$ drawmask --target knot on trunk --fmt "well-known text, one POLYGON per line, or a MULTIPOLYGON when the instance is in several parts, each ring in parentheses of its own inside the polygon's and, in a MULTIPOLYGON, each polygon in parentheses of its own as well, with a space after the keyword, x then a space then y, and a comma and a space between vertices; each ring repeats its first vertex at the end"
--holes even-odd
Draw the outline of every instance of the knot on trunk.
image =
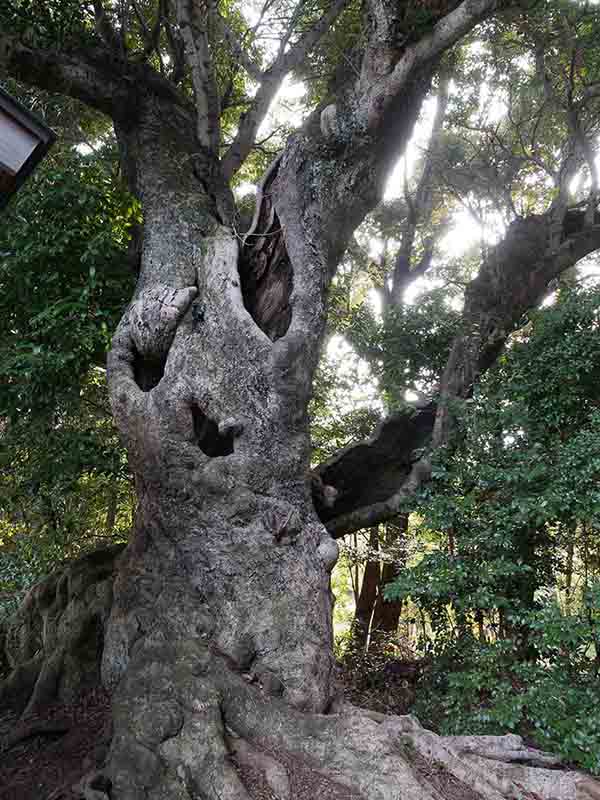
POLYGON ((138 298, 130 307, 129 318, 131 337, 139 355, 145 359, 161 360, 166 357, 179 323, 197 294, 196 286, 177 289, 161 284, 156 284, 142 292, 138 298))
POLYGON ((339 555, 339 548, 337 542, 327 534, 321 541, 317 549, 317 553, 325 568, 329 572, 332 570, 336 563, 339 555))
POLYGON ((143 391, 149 391, 158 385, 163 376, 168 353, 178 326, 197 294, 196 286, 177 289, 161 284, 156 284, 144 290, 129 309, 129 330, 134 349, 134 373, 136 382, 143 391))

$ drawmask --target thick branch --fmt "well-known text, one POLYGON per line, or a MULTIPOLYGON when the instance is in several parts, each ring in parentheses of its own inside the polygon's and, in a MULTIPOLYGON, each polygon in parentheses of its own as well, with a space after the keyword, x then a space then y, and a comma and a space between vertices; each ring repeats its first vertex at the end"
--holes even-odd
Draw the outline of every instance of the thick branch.
MULTIPOLYGON (((430 452, 422 456, 408 452, 405 443, 415 419, 410 419, 396 429, 388 428, 394 439, 378 445, 380 454, 389 459, 376 465, 365 459, 365 469, 360 468, 360 453, 378 437, 350 448, 317 469, 323 482, 336 488, 342 487, 346 502, 328 512, 327 527, 335 537, 391 519, 403 510, 405 504, 429 478, 431 448, 435 449, 445 445, 452 429, 450 402, 468 398, 480 376, 494 364, 507 339, 527 310, 539 303, 552 280, 590 253, 600 248, 600 225, 585 226, 585 210, 580 210, 575 217, 569 212, 569 226, 576 229, 569 238, 564 238, 566 218, 563 224, 563 242, 553 253, 549 248, 555 226, 552 213, 518 219, 510 227, 504 240, 497 246, 467 289, 462 328, 453 343, 441 381, 441 395, 431 430, 421 429, 415 446, 420 447, 431 436, 430 452), (363 501, 365 484, 374 485, 381 479, 394 474, 402 476, 389 496, 366 505, 363 501)), ((422 417, 416 417, 432 423, 434 416, 422 417)))
POLYGON ((179 27, 185 46, 185 56, 190 69, 197 111, 197 131, 198 139, 209 151, 217 152, 219 140, 219 117, 218 98, 211 55, 209 49, 207 31, 199 12, 194 14, 193 3, 188 0, 177 0, 176 10, 179 27))
POLYGON ((440 57, 476 25, 491 15, 501 4, 500 0, 463 0, 463 2, 434 25, 431 31, 405 50, 391 72, 384 63, 380 65, 382 74, 377 75, 368 73, 362 76, 358 93, 362 95, 360 105, 361 131, 379 129, 389 107, 406 87, 411 78, 426 65, 435 64, 440 57))
POLYGON ((170 75, 170 79, 176 84, 180 83, 185 76, 185 45, 183 41, 178 27, 171 24, 170 17, 173 13, 173 4, 177 0, 162 0, 161 6, 164 6, 164 26, 166 37, 166 44, 172 64, 170 75))
POLYGON ((181 95, 172 83, 145 63, 135 63, 113 53, 103 46, 87 46, 85 50, 74 50, 67 52, 32 47, 22 42, 15 36, 0 34, 0 68, 17 79, 53 93, 59 93, 73 97, 111 117, 116 122, 130 129, 137 120, 143 102, 152 97, 154 102, 168 109, 174 120, 180 112, 187 116, 191 110, 189 101, 181 95))
POLYGON ((336 101, 313 115, 305 127, 306 145, 298 142, 298 147, 308 150, 303 156, 314 161, 316 148, 320 145, 320 165, 312 167, 319 192, 329 200, 322 212, 320 230, 311 232, 313 241, 322 240, 332 273, 347 246, 351 235, 367 213, 379 202, 390 169, 410 137, 423 100, 427 94, 443 53, 479 22, 489 16, 498 6, 497 0, 466 0, 441 19, 415 44, 406 46, 405 41, 397 42, 398 36, 392 29, 382 31, 380 25, 374 27, 366 47, 360 78, 345 92, 335 92, 336 101))
MULTIPOLYGON (((382 60, 380 73, 367 83, 362 79, 343 82, 347 89, 341 93, 331 86, 336 102, 316 111, 308 119, 301 134, 289 139, 272 192, 275 210, 284 232, 286 249, 293 267, 293 311, 287 338, 301 340, 307 366, 315 355, 310 349, 318 344, 320 329, 314 324, 325 303, 325 292, 352 235, 365 216, 380 200, 389 170, 408 141, 443 50, 496 7, 495 2, 465 0, 463 9, 450 12, 447 26, 439 22, 425 39, 426 47, 417 44, 395 55, 399 60, 395 67, 386 58, 390 51, 388 38, 384 42, 378 32, 369 29, 370 39, 364 47, 365 59, 375 66, 379 50, 382 60)), ((298 382, 293 393, 299 397, 305 388, 298 382)), ((288 348, 288 360, 296 359, 297 354, 294 348, 288 348)))
POLYGON ((324 485, 336 487, 337 495, 334 507, 321 509, 321 517, 326 524, 340 516, 362 507, 385 501, 404 480, 415 458, 415 452, 428 443, 435 418, 436 409, 434 403, 414 411, 404 411, 393 414, 383 421, 368 439, 346 447, 316 469, 324 485))
POLYGON ((128 108, 133 86, 129 79, 126 62, 119 59, 109 50, 98 47, 89 47, 83 52, 75 51, 68 53, 30 47, 13 36, 0 34, 0 69, 22 81, 52 92, 58 92, 74 97, 112 117, 128 108))
POLYGON ((230 179, 241 166, 251 151, 254 144, 259 127, 264 119, 273 100, 283 81, 284 75, 268 70, 260 87, 257 92, 250 108, 240 118, 237 135, 225 154, 222 161, 222 169, 226 180, 230 179))

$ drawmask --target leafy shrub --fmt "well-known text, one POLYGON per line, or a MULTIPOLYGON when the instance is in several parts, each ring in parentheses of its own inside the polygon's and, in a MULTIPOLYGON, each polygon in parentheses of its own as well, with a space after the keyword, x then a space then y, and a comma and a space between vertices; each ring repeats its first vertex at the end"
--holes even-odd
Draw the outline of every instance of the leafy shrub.
POLYGON ((537 655, 532 661, 515 658, 514 642, 509 638, 485 643, 471 637, 457 641, 445 641, 437 650, 432 646, 432 666, 425 674, 419 686, 413 710, 423 723, 445 734, 503 734, 508 731, 518 733, 534 741, 536 745, 556 753, 567 761, 600 775, 600 709, 597 700, 600 689, 598 649, 592 644, 600 642, 600 584, 596 584, 588 594, 578 614, 566 617, 555 604, 548 604, 538 611, 521 616, 517 623, 528 628, 530 649, 537 655))

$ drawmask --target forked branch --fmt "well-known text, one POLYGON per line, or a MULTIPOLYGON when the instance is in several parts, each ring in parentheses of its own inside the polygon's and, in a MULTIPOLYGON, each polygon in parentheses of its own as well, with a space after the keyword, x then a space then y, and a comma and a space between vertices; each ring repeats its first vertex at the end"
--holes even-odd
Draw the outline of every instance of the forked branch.
POLYGON ((241 117, 237 134, 223 158, 223 172, 227 181, 239 169, 253 148, 258 130, 265 117, 274 98, 287 75, 302 64, 308 54, 316 45, 349 3, 349 0, 334 0, 330 7, 316 23, 286 52, 280 51, 273 64, 262 74, 262 82, 248 111, 241 117))

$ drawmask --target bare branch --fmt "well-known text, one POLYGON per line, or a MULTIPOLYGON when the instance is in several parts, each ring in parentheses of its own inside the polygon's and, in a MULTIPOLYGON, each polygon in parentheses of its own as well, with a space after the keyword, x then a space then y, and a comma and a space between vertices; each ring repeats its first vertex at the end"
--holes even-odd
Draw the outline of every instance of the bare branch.
POLYGON ((383 124, 387 110, 392 106, 396 98, 406 87, 410 78, 428 65, 435 65, 444 52, 458 41, 477 24, 485 19, 502 5, 502 0, 464 0, 458 6, 439 20, 433 27, 430 33, 424 35, 415 43, 405 48, 401 56, 391 71, 387 68, 374 80, 374 75, 364 74, 359 85, 361 126, 362 131, 377 130, 383 124))
POLYGON ((215 26, 230 49, 235 58, 255 81, 261 82, 263 78, 263 70, 256 64, 223 18, 213 6, 211 6, 211 17, 214 22, 215 26))
POLYGON ((252 150, 258 129, 265 117, 270 106, 286 75, 300 65, 348 4, 349 0, 334 0, 328 10, 314 26, 302 36, 294 46, 286 53, 280 53, 274 63, 263 75, 263 79, 250 108, 241 118, 237 135, 223 158, 222 169, 227 180, 238 170, 252 150))

